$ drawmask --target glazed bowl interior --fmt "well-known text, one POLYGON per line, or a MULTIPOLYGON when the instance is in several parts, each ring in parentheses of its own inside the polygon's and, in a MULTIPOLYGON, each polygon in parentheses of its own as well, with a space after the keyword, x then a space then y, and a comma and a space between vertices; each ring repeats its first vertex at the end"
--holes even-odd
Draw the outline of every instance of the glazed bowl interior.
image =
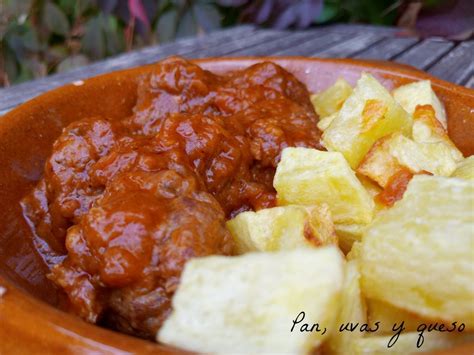
MULTIPOLYGON (((50 350, 83 350, 107 352, 124 351, 173 353, 177 350, 130 337, 91 325, 55 309, 58 301, 57 291, 46 277, 47 269, 32 245, 31 230, 23 218, 19 201, 36 183, 42 175, 44 162, 63 127, 76 120, 87 117, 100 116, 116 119, 131 115, 136 98, 136 91, 139 78, 149 72, 152 66, 146 66, 109 74, 70 84, 47 93, 27 102, 0 118, 0 286, 7 289, 0 302, 0 310, 4 315, 4 321, 0 321, 0 336, 9 335, 11 348, 6 340, 6 348, 19 350, 13 339, 21 339, 25 351, 36 342, 50 350)), ((339 77, 344 77, 353 85, 363 71, 372 73, 389 89, 415 80, 430 79, 434 89, 444 103, 447 111, 449 135, 465 156, 474 154, 474 97, 473 91, 434 78, 411 67, 382 62, 294 58, 281 58, 255 58, 209 59, 196 61, 203 67, 217 73, 240 69, 259 61, 270 60, 281 65, 306 84, 310 92, 317 92, 333 83, 339 77)))

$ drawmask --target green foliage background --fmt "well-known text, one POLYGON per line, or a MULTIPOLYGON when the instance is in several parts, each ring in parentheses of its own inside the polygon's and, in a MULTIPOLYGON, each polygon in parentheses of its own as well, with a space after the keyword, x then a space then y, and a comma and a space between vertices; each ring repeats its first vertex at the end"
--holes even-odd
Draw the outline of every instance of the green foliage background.
POLYGON ((398 8, 403 5, 404 1, 384 0, 301 0, 295 1, 281 0, 72 0, 0 0, 0 86, 5 86, 81 66, 93 61, 146 45, 162 43, 177 38, 211 31, 220 27, 230 26, 242 21, 255 22, 261 25, 272 26, 272 13, 263 18, 259 16, 264 10, 265 5, 271 4, 275 10, 281 12, 290 6, 294 7, 312 4, 313 8, 319 8, 314 14, 309 25, 316 25, 334 21, 354 21, 389 25, 395 22, 398 8))

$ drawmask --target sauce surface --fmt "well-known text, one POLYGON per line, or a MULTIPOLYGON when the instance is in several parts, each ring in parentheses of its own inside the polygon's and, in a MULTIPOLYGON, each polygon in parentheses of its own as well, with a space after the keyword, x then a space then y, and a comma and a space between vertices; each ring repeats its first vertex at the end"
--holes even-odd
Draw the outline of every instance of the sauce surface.
POLYGON ((171 58, 157 64, 150 74, 144 77, 139 85, 134 114, 119 120, 111 120, 106 117, 89 117, 75 122, 64 129, 45 165, 44 175, 33 191, 22 200, 24 213, 35 233, 35 246, 51 270, 49 278, 68 296, 64 308, 90 322, 105 324, 126 333, 152 338, 171 310, 170 302, 185 263, 189 258, 215 254, 232 255, 233 244, 224 221, 240 212, 275 206, 275 196, 272 180, 282 150, 289 146, 301 146, 321 149, 317 120, 305 86, 292 75, 277 65, 267 62, 256 64, 244 70, 218 76, 180 58, 171 58))

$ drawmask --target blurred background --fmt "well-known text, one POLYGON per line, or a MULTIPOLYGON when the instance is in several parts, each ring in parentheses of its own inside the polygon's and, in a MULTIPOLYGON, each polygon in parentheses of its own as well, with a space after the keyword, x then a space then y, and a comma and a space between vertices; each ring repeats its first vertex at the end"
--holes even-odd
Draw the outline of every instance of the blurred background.
POLYGON ((164 43, 183 37, 197 36, 219 29, 246 23, 279 29, 302 29, 334 23, 362 23, 400 27, 399 36, 441 36, 455 41, 473 38, 474 16, 474 0, 419 0, 415 1, 391 0, 176 0, 0 0, 0 88, 58 72, 63 72, 114 55, 146 46, 164 43))

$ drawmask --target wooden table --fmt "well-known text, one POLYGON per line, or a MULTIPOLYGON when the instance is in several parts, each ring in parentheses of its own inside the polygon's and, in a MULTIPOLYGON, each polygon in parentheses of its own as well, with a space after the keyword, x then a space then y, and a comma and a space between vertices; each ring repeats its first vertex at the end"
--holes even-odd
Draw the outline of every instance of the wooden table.
POLYGON ((474 88, 474 40, 457 43, 439 38, 422 39, 415 37, 404 37, 399 35, 400 30, 396 28, 362 25, 335 25, 300 31, 282 31, 267 29, 260 29, 246 25, 215 32, 195 38, 185 38, 172 43, 149 47, 124 54, 67 72, 28 82, 8 88, 0 89, 0 114, 5 113, 21 103, 38 95, 43 92, 70 82, 112 71, 151 63, 171 55, 179 55, 190 58, 237 56, 297 56, 320 57, 343 57, 390 60, 411 65, 428 72, 444 80, 474 88))

